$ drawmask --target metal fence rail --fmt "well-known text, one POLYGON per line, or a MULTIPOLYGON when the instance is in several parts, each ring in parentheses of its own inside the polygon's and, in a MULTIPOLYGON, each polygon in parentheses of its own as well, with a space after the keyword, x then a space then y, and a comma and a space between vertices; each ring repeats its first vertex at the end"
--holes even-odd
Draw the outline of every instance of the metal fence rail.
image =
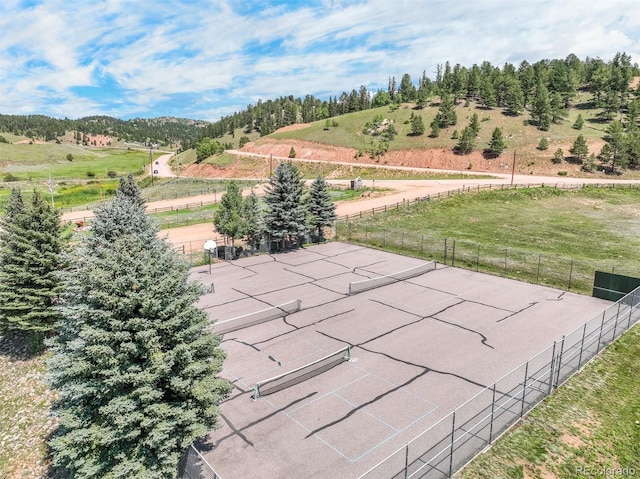
POLYGON ((579 328, 564 336, 548 348, 515 369, 469 400, 424 432, 365 473, 358 479, 387 478, 399 479, 420 478, 439 479, 451 476, 493 442, 546 397, 594 358, 609 344, 617 339, 640 320, 640 286, 579 328))
POLYGON ((191 445, 185 453, 178 467, 178 479, 222 479, 213 468, 199 452, 194 445, 191 445))

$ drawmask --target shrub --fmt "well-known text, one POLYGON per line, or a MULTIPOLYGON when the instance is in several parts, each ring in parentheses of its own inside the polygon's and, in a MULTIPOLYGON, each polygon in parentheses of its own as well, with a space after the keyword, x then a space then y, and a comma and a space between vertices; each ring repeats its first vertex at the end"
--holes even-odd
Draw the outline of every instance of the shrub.
POLYGON ((6 173, 3 177, 3 180, 6 182, 12 182, 19 181, 20 179, 20 178, 10 173, 6 173))
POLYGON ((67 153, 66 159, 71 162, 73 161, 73 156, 70 152, 68 155, 67 153))
POLYGON ((289 158, 295 158, 296 156, 296 152, 293 146, 292 146, 289 153, 289 158))
POLYGON ((107 172, 107 176, 110 178, 116 178, 118 176, 116 172, 112 170, 111 170, 107 172))
POLYGON ((558 171, 557 175, 558 174, 560 176, 567 176, 567 171, 561 170, 563 171, 558 171))
POLYGON ((95 172, 91 171, 87 171, 86 173, 87 177, 92 178, 94 178, 96 176, 95 172))
POLYGON ((4 136, 0 135, 0 143, 9 143, 9 142, 4 136))
POLYGON ((543 151, 548 149, 549 143, 548 139, 545 137, 541 137, 538 143, 537 149, 543 151))

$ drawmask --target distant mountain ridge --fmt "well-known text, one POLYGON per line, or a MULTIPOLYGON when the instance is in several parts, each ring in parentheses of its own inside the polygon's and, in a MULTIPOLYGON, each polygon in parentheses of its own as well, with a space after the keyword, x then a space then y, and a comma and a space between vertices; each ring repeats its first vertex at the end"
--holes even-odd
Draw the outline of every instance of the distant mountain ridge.
POLYGON ((205 121, 171 117, 162 117, 150 119, 137 118, 128 120, 122 120, 107 116, 89 116, 74 120, 66 118, 59 119, 42 115, 8 115, 0 114, 0 133, 6 132, 46 141, 52 141, 72 134, 80 141, 84 135, 107 135, 123 141, 129 141, 147 144, 155 144, 166 146, 179 144, 183 149, 190 148, 201 136, 202 130, 211 123, 205 121))

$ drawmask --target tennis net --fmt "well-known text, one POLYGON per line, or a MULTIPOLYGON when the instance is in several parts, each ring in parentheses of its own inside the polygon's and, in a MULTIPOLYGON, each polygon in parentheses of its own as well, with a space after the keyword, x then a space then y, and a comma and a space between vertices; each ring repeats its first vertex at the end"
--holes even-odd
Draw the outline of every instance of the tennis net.
POLYGON ((396 273, 349 283, 349 295, 383 286, 399 281, 415 277, 436 269, 436 261, 431 261, 396 273))
POLYGON ((254 387, 253 399, 255 400, 262 396, 268 395, 289 387, 316 376, 342 363, 351 359, 351 351, 349 346, 348 346, 313 362, 293 370, 271 378, 256 383, 254 387))
POLYGON ((218 321, 213 324, 216 333, 222 334, 234 331, 268 321, 286 316, 286 315, 300 310, 301 304, 301 300, 297 299, 292 301, 240 316, 222 321, 218 321))

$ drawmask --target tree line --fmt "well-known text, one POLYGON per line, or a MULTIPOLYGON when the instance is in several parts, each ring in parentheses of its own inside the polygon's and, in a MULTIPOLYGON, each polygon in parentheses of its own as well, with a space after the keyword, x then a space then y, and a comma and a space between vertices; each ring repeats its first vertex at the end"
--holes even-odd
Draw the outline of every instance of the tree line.
POLYGON ((390 76, 387 88, 372 93, 364 86, 323 101, 308 94, 304 99, 287 96, 247 106, 245 110, 226 116, 202 129, 202 137, 218 138, 235 132, 236 128, 244 128, 245 133, 257 132, 266 136, 281 127, 301 122, 305 123, 329 118, 348 113, 406 102, 415 103, 419 109, 428 105, 437 97, 454 105, 462 101, 475 101, 485 109, 502 108, 509 114, 517 116, 529 110, 532 122, 544 131, 553 123, 565 118, 567 109, 573 107, 602 109, 600 116, 603 121, 610 121, 630 108, 637 108, 638 88, 633 93, 628 86, 632 78, 640 75, 640 69, 627 53, 618 53, 609 61, 588 57, 583 61, 572 53, 564 59, 543 60, 533 63, 522 61, 518 66, 507 62, 500 68, 487 61, 467 67, 458 64, 451 66, 449 62, 437 66, 434 80, 423 71, 415 84, 409 73, 403 74, 399 83, 390 76), (580 90, 590 92, 592 97, 588 104, 578 105, 572 104, 580 90))
POLYGON ((319 175, 307 189, 298 168, 289 160, 278 165, 266 188, 263 203, 254 192, 244 198, 237 182, 229 182, 213 221, 215 228, 234 249, 236 240, 243 239, 250 248, 257 249, 263 240, 269 245, 269 250, 273 246, 283 249, 302 244, 309 233, 314 232, 318 241, 324 241, 323 228, 331 225, 336 219, 335 206, 331 200, 327 182, 319 175))
POLYGON ((190 148, 201 135, 201 130, 208 122, 170 117, 164 117, 152 119, 142 119, 122 120, 106 116, 90 116, 74 120, 66 118, 58 119, 42 115, 0 115, 0 132, 5 132, 45 141, 53 141, 71 133, 77 142, 87 144, 86 135, 106 135, 114 137, 118 140, 137 142, 147 145, 157 144, 165 146, 180 144, 184 149, 190 148))

